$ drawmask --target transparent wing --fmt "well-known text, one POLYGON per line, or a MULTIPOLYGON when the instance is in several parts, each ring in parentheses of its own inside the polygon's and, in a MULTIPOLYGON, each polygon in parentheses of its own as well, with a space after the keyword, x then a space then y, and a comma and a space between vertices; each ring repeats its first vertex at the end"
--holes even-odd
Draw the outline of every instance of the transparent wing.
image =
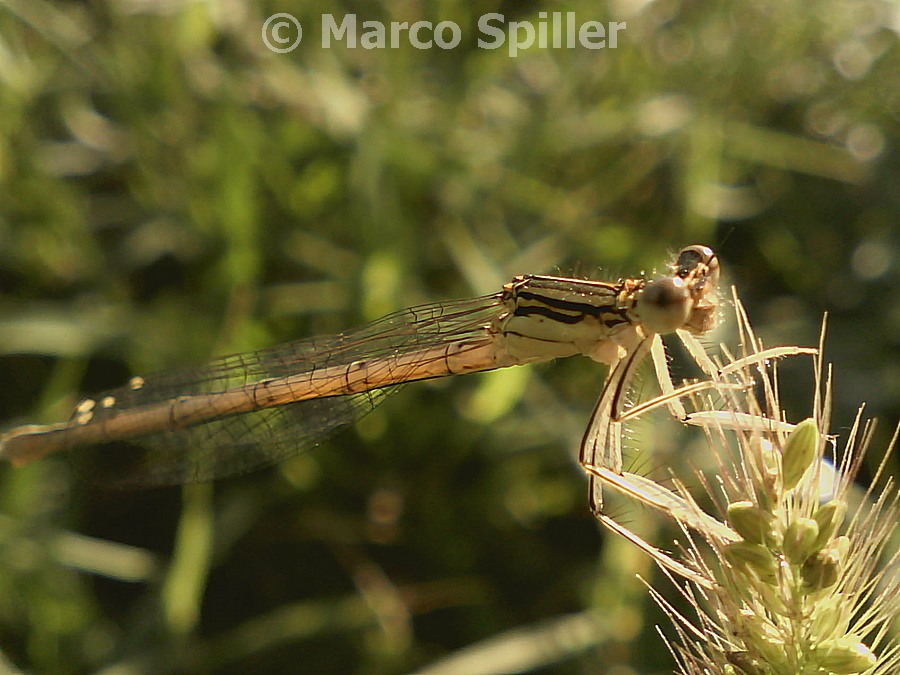
MULTIPOLYGON (((133 379, 129 385, 95 396, 87 421, 82 403, 67 426, 99 424, 113 416, 127 415, 181 397, 233 392, 270 378, 319 371, 406 354, 414 356, 402 365, 411 372, 423 365, 415 356, 417 352, 466 340, 488 339, 484 327, 503 310, 499 294, 472 299, 425 305, 397 312, 356 330, 338 335, 305 339, 254 352, 218 358, 197 369, 176 371, 133 379)), ((205 481, 246 472, 285 460, 314 445, 362 417, 399 387, 394 386, 350 395, 317 398, 249 412, 223 416, 198 424, 134 437, 133 441, 102 445, 75 453, 80 463, 103 483, 118 486, 163 485, 205 481)), ((395 378, 402 382, 404 373, 394 373, 395 378)), ((433 352, 421 358, 435 358, 433 352)))

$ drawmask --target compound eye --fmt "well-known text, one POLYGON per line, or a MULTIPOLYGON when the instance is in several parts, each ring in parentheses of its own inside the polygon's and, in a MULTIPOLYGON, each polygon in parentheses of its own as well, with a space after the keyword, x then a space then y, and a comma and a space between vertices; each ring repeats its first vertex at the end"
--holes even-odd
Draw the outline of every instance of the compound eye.
POLYGON ((683 326, 689 318, 692 306, 692 300, 686 284, 681 278, 675 277, 655 280, 647 283, 638 301, 638 307, 642 324, 648 332, 663 334, 670 333, 683 326))
POLYGON ((682 249, 679 254, 676 263, 676 276, 683 278, 687 276, 701 265, 711 266, 716 257, 714 251, 708 247, 701 245, 694 245, 682 249))

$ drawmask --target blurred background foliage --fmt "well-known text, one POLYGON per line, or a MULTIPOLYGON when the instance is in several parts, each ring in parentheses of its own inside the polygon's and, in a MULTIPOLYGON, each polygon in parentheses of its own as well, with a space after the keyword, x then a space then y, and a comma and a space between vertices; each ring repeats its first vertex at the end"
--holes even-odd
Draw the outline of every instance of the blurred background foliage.
MULTIPOLYGON (((658 269, 682 245, 701 242, 717 248, 767 344, 815 344, 823 311, 831 313, 826 357, 836 363, 835 433, 845 432, 861 402, 884 422, 876 447, 883 448, 900 410, 898 255, 900 100, 897 4, 872 0, 508 2, 149 0, 0 1, 0 419, 48 422, 65 418, 82 393, 119 385, 128 377, 314 334, 332 333, 416 303, 492 292, 518 272, 610 277, 658 269), (550 11, 575 11, 578 20, 627 21, 616 49, 527 49, 517 55, 476 47, 478 16, 491 11, 524 22, 550 11), (321 48, 320 16, 350 12, 370 21, 454 20, 464 37, 454 50, 321 48), (261 24, 277 11, 293 13, 305 26, 304 42, 290 54, 272 54, 261 41, 261 24)), ((31 672, 241 672, 368 673, 436 672, 663 673, 673 668, 653 625, 661 620, 634 574, 653 577, 652 565, 630 546, 601 536, 588 510, 575 452, 605 372, 573 358, 569 362, 410 386, 348 432, 280 467, 210 486, 111 493, 76 475, 64 456, 0 473, 0 648, 7 665, 31 672)), ((683 439, 678 425, 661 422, 635 430, 638 466, 655 467, 683 439)), ((795 420, 809 415, 812 393, 807 363, 786 367, 784 405, 795 420)))

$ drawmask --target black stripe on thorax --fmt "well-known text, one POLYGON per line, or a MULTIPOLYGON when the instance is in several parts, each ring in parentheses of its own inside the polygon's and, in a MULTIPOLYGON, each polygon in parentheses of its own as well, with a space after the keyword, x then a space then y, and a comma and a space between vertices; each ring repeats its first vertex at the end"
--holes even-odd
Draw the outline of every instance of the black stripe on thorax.
POLYGON ((514 312, 514 316, 523 317, 537 315, 544 316, 556 322, 567 324, 575 324, 585 319, 586 313, 582 312, 573 314, 566 314, 554 311, 552 308, 545 306, 517 306, 514 312))
POLYGON ((517 299, 534 301, 543 305, 584 315, 599 316, 604 313, 616 311, 614 305, 602 306, 598 306, 594 304, 561 299, 549 297, 542 294, 529 291, 520 291, 517 295, 517 299))
POLYGON ((513 316, 524 317, 536 315, 543 316, 560 323, 572 325, 579 323, 589 316, 600 319, 608 328, 625 323, 632 323, 623 310, 612 307, 598 307, 591 305, 566 301, 555 300, 554 303, 547 302, 540 305, 517 306, 513 312, 513 316), (558 306, 562 309, 567 309, 573 313, 567 313, 559 312, 546 305, 551 304, 558 306))

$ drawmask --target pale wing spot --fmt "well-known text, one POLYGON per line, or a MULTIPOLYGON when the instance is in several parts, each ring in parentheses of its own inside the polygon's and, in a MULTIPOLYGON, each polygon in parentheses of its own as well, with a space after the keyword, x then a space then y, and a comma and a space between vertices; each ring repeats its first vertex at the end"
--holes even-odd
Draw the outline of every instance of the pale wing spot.
POLYGON ((132 390, 137 390, 143 387, 145 382, 143 378, 139 376, 135 376, 129 380, 128 385, 132 390))
POLYGON ((96 404, 96 401, 92 399, 85 399, 80 402, 76 408, 76 412, 81 414, 88 413, 93 410, 96 404))
POLYGON ((115 397, 111 396, 105 396, 101 401, 101 406, 104 408, 110 408, 114 406, 116 402, 115 397))

